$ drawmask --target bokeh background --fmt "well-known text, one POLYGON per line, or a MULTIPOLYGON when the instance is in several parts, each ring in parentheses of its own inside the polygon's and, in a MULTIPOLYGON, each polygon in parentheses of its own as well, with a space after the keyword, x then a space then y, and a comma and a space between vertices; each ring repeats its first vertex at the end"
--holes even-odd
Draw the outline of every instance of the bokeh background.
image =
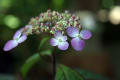
MULTIPOLYGON (((23 43, 14 49, 8 52, 3 52, 3 47, 6 42, 11 39, 16 30, 24 26, 29 22, 32 17, 39 16, 40 13, 45 11, 49 9, 54 10, 56 10, 60 12, 65 12, 63 11, 67 10, 71 13, 80 16, 81 22, 84 28, 88 29, 92 32, 93 36, 90 40, 86 41, 86 46, 84 50, 80 52, 77 52, 73 50, 72 49, 64 53, 68 53, 66 54, 57 54, 57 56, 60 56, 60 62, 72 68, 78 68, 104 76, 112 80, 120 80, 120 0, 0 0, 0 80, 22 80, 19 74, 20 72, 21 67, 24 63, 26 59, 36 52, 38 48, 37 49, 40 39, 41 35, 35 35, 29 36, 29 37, 26 42, 23 43)), ((45 66, 47 65, 41 62, 39 62, 32 67, 29 72, 26 80, 50 80, 51 76, 51 70, 48 68, 51 66, 45 66)))

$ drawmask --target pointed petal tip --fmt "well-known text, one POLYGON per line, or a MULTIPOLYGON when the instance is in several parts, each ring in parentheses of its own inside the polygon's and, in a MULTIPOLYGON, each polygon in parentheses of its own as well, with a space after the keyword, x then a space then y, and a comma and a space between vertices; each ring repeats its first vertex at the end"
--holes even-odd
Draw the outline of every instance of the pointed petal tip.
POLYGON ((13 40, 9 40, 5 45, 3 49, 5 51, 9 51, 16 47, 18 45, 17 41, 13 40))

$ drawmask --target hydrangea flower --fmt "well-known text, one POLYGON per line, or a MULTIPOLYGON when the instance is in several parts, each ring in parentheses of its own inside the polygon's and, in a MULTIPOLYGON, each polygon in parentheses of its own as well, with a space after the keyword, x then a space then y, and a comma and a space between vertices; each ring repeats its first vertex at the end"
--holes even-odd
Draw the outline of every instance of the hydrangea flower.
POLYGON ((83 49, 85 45, 85 41, 83 41, 88 39, 92 36, 90 31, 86 30, 83 30, 79 31, 79 29, 75 27, 68 27, 67 29, 67 33, 71 38, 72 36, 71 44, 73 48, 77 51, 79 51, 83 50, 83 49), (85 39, 83 40, 81 39, 85 39))
POLYGON ((22 34, 22 30, 21 32, 22 29, 21 29, 19 30, 14 34, 13 39, 14 40, 9 40, 5 45, 3 49, 4 51, 8 51, 16 47, 17 46, 19 46, 17 45, 23 42, 27 39, 27 35, 26 34, 22 34))
POLYGON ((61 50, 67 50, 69 46, 69 43, 67 41, 67 36, 65 36, 61 33, 62 31, 65 35, 67 33, 71 38, 72 36, 71 44, 73 48, 77 51, 81 51, 84 47, 85 45, 85 41, 83 40, 89 39, 91 36, 91 32, 87 31, 88 30, 83 30, 79 31, 82 27, 80 23, 80 18, 77 16, 71 14, 67 12, 63 13, 60 13, 56 11, 52 11, 48 10, 47 12, 39 14, 41 15, 37 17, 31 19, 28 25, 27 25, 23 28, 17 31, 13 37, 13 40, 9 40, 5 45, 3 49, 5 50, 3 51, 8 51, 14 48, 26 40, 28 35, 36 34, 47 33, 54 34, 54 38, 51 38, 50 41, 51 46, 56 46, 61 50), (73 27, 68 27, 70 26, 75 26, 73 27))
POLYGON ((61 50, 67 50, 69 45, 67 41, 65 40, 67 40, 67 36, 63 36, 61 32, 60 31, 56 31, 54 35, 55 38, 51 38, 50 41, 51 46, 59 46, 57 47, 61 50))

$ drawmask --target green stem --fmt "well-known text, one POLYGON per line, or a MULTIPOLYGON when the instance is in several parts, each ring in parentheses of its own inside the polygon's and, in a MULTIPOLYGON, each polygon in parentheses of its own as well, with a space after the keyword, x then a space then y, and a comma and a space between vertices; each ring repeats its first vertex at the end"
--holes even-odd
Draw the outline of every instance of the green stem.
POLYGON ((53 63, 52 62, 53 66, 53 80, 56 80, 56 46, 52 55, 53 63))

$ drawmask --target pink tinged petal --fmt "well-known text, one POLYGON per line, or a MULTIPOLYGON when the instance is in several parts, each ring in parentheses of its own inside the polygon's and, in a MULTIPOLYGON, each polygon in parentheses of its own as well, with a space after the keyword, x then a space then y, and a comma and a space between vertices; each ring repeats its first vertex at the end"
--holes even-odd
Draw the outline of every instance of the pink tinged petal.
POLYGON ((73 48, 77 51, 79 51, 83 50, 84 46, 85 48, 85 44, 84 40, 81 40, 78 36, 77 38, 73 38, 71 41, 71 44, 73 48))
POLYGON ((56 31, 54 35, 54 36, 57 40, 58 38, 63 36, 61 32, 60 31, 56 31))
POLYGON ((19 30, 14 34, 13 39, 18 39, 21 35, 22 34, 20 30, 19 30))
POLYGON ((24 27, 27 28, 25 29, 32 28, 32 25, 28 25, 24 27))
POLYGON ((17 41, 19 43, 20 43, 24 42, 27 38, 27 36, 25 34, 21 36, 17 41))
POLYGON ((58 40, 54 39, 56 38, 51 38, 50 41, 50 45, 53 46, 57 46, 58 44, 58 40))
POLYGON ((58 47, 60 50, 67 50, 69 46, 68 42, 59 42, 58 47))
POLYGON ((91 38, 92 35, 90 31, 86 30, 82 30, 80 33, 80 37, 84 39, 87 39, 91 38))
POLYGON ((75 37, 79 34, 79 30, 77 28, 73 27, 68 27, 67 30, 67 34, 71 37, 75 37))
POLYGON ((4 51, 8 51, 14 48, 18 45, 18 42, 15 40, 9 40, 5 45, 3 49, 4 51))

